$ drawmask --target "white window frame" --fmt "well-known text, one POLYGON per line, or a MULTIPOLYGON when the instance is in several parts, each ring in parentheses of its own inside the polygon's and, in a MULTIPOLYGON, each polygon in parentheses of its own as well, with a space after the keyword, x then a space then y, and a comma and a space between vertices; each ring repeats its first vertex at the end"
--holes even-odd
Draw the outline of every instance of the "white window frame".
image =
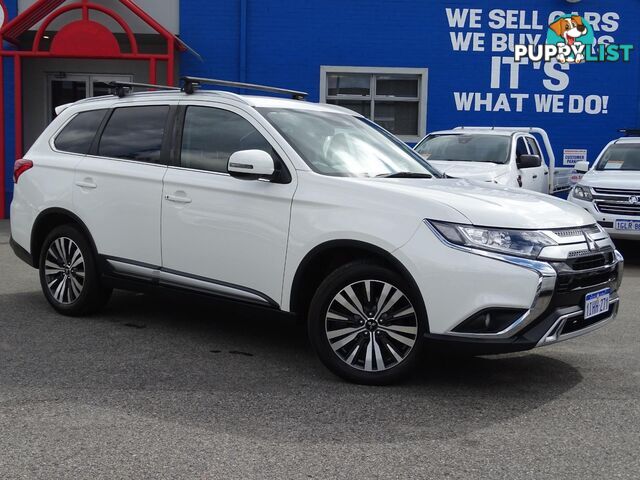
MULTIPOLYGON (((411 101, 415 102, 416 98, 410 98, 386 96, 380 96, 376 95, 376 89, 375 75, 414 75, 419 77, 418 94, 418 135, 397 135, 401 140, 411 143, 416 143, 426 135, 427 119, 428 75, 428 68, 384 67, 329 66, 328 66, 321 66, 320 71, 320 103, 327 103, 328 89, 327 78, 329 74, 337 73, 352 74, 367 74, 371 76, 370 100, 371 102, 371 121, 375 114, 375 102, 396 102, 411 101)), ((347 100, 362 100, 362 97, 357 95, 351 96, 341 94, 340 99, 347 100)))

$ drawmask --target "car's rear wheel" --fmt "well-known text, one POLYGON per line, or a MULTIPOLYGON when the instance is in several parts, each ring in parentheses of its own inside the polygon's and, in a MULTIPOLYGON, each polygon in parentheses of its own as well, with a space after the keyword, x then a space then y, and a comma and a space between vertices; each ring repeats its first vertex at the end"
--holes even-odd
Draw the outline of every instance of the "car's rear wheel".
POLYGON ((426 314, 416 291, 396 272, 371 262, 353 262, 338 269, 328 276, 319 287, 311 303, 308 320, 310 340, 321 360, 331 371, 350 381, 366 384, 386 384, 396 382, 406 375, 414 365, 424 342, 422 338, 426 327, 426 314))
POLYGON ((71 225, 64 225, 56 228, 48 235, 42 245, 39 268, 41 285, 45 296, 54 309, 63 314, 73 316, 84 315, 97 311, 105 305, 111 294, 112 290, 102 285, 100 281, 98 269, 89 243, 83 234, 75 227, 71 225))

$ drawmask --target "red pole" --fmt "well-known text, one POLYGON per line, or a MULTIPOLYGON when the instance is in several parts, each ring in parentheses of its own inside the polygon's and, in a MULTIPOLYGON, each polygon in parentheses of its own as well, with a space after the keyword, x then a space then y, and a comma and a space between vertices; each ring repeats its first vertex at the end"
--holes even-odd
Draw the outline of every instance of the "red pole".
POLYGON ((21 60, 20 56, 14 56, 14 82, 15 98, 14 102, 15 116, 15 151, 16 159, 22 158, 23 154, 23 122, 22 99, 22 83, 21 60))
MULTIPOLYGON (((6 181, 5 174, 6 171, 5 164, 6 157, 5 152, 5 122, 4 99, 4 56, 0 54, 0 219, 5 218, 6 217, 5 198, 5 185, 6 181)), ((0 36, 0 47, 2 44, 2 39, 0 36)))

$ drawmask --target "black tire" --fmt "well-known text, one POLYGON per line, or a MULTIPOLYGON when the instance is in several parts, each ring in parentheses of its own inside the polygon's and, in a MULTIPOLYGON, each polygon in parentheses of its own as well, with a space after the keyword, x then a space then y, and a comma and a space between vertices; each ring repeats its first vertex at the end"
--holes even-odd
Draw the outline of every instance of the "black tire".
POLYGON ((424 345, 423 336, 428 327, 426 312, 420 295, 412 285, 394 271, 369 261, 355 261, 338 268, 321 283, 312 300, 308 316, 308 332, 311 344, 324 365, 337 375, 354 383, 373 385, 383 385, 397 382, 405 377, 414 367, 424 345), (386 311, 387 305, 396 294, 397 290, 401 297, 386 311), (352 308, 363 313, 366 317, 352 312, 352 308), (358 300, 348 300, 349 294, 353 294, 358 300), (385 284, 390 285, 385 297, 385 284), (404 343, 413 341, 411 348, 404 343), (414 317, 407 314, 412 308, 414 317), (343 306, 345 299, 351 306, 343 306))
POLYGON ((85 235, 73 225, 62 225, 52 230, 47 236, 42 246, 40 254, 39 268, 41 287, 46 298, 55 310, 62 314, 70 316, 81 316, 96 312, 106 304, 113 290, 102 285, 96 261, 91 247, 85 235))

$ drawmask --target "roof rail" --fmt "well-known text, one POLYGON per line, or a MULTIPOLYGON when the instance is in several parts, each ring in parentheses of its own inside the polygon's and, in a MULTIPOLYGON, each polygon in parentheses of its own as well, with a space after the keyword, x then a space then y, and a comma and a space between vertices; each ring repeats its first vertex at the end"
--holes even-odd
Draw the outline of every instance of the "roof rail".
POLYGON ((142 83, 128 82, 116 81, 105 83, 111 90, 112 88, 114 94, 121 98, 125 97, 127 93, 135 88, 140 88, 160 90, 180 90, 180 87, 175 87, 163 85, 157 85, 142 83))
POLYGON ((640 137, 640 129, 621 129, 617 130, 621 133, 624 133, 626 137, 640 137))
POLYGON ((300 91, 292 90, 269 86, 246 83, 215 79, 185 76, 181 78, 183 85, 182 90, 188 94, 193 94, 196 88, 200 87, 202 85, 210 85, 230 87, 240 88, 259 91, 288 95, 297 100, 304 100, 308 95, 308 93, 300 91))

